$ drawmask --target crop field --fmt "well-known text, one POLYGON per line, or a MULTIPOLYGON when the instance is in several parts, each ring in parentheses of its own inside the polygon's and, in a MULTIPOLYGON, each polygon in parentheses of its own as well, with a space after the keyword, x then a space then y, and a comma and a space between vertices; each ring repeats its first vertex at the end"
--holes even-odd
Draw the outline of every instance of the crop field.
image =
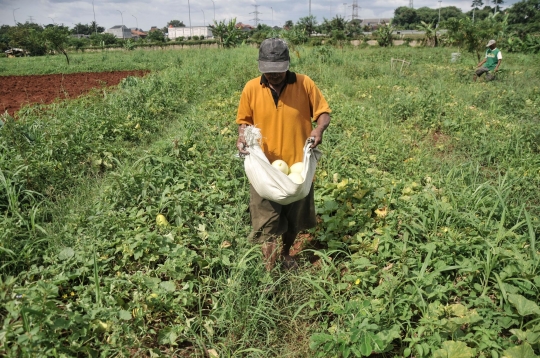
POLYGON ((257 75, 257 48, 241 47, 232 50, 204 49, 72 54, 70 68, 62 57, 0 59, 0 82, 6 87, 6 76, 134 70, 149 71, 145 76, 127 76, 114 87, 98 86, 80 97, 62 97, 50 104, 25 105, 12 116, 3 114, 0 139, 0 355, 8 357, 392 357, 498 357, 523 358, 540 356, 540 258, 536 240, 540 234, 540 68, 535 56, 505 53, 498 80, 471 82, 477 59, 463 53, 460 62, 450 62, 454 48, 363 48, 297 47, 290 69, 312 77, 324 93, 333 111, 331 125, 325 133, 315 184, 318 226, 302 235, 294 251, 301 267, 297 272, 264 271, 259 247, 249 243, 248 184, 241 159, 234 156, 238 128, 234 122, 241 90, 247 81, 257 75), (391 69, 391 58, 411 61, 410 67, 391 69), (156 225, 157 214, 164 215, 169 225, 156 225))

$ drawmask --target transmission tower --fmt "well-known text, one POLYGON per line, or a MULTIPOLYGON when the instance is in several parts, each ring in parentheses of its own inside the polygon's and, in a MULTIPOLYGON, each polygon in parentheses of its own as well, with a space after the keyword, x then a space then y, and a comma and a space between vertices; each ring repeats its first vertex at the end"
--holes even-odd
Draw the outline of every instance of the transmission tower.
POLYGON ((353 0, 352 9, 351 21, 358 19, 358 8, 359 10, 358 4, 358 0, 353 0))
POLYGON ((260 20, 258 16, 261 13, 257 11, 259 10, 258 9, 259 5, 252 5, 255 9, 255 11, 249 14, 255 14, 255 17, 251 20, 255 21, 255 27, 257 27, 259 23, 260 20))
POLYGON ((412 8, 413 8, 413 0, 409 0, 409 7, 412 8))

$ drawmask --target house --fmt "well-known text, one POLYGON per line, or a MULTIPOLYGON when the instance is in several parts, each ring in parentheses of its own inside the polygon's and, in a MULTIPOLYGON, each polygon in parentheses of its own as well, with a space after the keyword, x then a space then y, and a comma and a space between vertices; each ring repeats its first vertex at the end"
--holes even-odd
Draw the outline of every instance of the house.
POLYGON ((248 24, 244 24, 241 22, 240 22, 236 24, 235 27, 240 30, 246 32, 254 29, 256 28, 248 24))
POLYGON ((128 39, 132 38, 132 34, 130 29, 123 25, 116 25, 106 30, 105 33, 108 33, 113 34, 116 38, 123 39, 128 39))
POLYGON ((204 26, 196 26, 192 27, 169 27, 167 35, 170 40, 174 40, 181 37, 187 39, 188 37, 199 36, 199 37, 204 36, 204 38, 213 38, 213 34, 210 27, 204 26))
POLYGON ((361 22, 361 27, 368 26, 370 29, 375 30, 380 26, 383 25, 387 25, 391 23, 392 18, 372 18, 370 19, 362 19, 361 22))
POLYGON ((146 38, 147 34, 147 33, 137 28, 131 28, 131 34, 133 39, 135 39, 146 38))

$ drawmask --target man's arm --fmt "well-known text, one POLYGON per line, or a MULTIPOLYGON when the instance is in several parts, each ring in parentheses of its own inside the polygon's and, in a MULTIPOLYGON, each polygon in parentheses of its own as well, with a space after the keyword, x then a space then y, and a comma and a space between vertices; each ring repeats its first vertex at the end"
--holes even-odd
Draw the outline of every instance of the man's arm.
POLYGON ((323 113, 319 115, 319 116, 316 120, 317 125, 315 126, 317 127, 312 130, 310 137, 314 137, 314 141, 311 145, 311 149, 316 147, 321 143, 322 143, 323 136, 323 132, 326 130, 330 123, 330 117, 329 113, 323 113))
POLYGON ((494 72, 497 72, 500 65, 502 61, 502 59, 499 59, 497 63, 497 65, 495 69, 494 68, 494 72))
POLYGON ((485 57, 479 64, 478 62, 477 68, 483 65, 487 60, 485 57))

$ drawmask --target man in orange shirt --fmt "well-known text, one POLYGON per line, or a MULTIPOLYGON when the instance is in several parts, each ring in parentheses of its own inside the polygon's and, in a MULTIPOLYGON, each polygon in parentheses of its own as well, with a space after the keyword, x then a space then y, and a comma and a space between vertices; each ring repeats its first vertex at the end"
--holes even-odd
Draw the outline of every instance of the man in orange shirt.
MULTIPOLYGON (((309 137, 313 138, 312 148, 316 147, 322 142, 323 134, 330 122, 330 108, 321 92, 309 77, 289 71, 289 52, 287 44, 282 39, 272 38, 262 42, 259 51, 259 69, 263 75, 249 81, 244 88, 240 100, 236 121, 239 126, 239 136, 237 142, 237 148, 241 154, 248 155, 244 134, 245 126, 256 125, 262 132, 262 148, 270 163, 280 158, 290 165, 302 161, 304 144, 309 137)), ((307 197, 287 205, 281 205, 260 197, 250 184, 250 209, 252 228, 251 238, 262 245, 262 251, 266 269, 270 271, 274 266, 277 258, 277 238, 281 236, 283 245, 281 252, 284 267, 288 269, 298 267, 289 252, 299 232, 314 227, 316 223, 314 201, 313 184, 307 197)))

